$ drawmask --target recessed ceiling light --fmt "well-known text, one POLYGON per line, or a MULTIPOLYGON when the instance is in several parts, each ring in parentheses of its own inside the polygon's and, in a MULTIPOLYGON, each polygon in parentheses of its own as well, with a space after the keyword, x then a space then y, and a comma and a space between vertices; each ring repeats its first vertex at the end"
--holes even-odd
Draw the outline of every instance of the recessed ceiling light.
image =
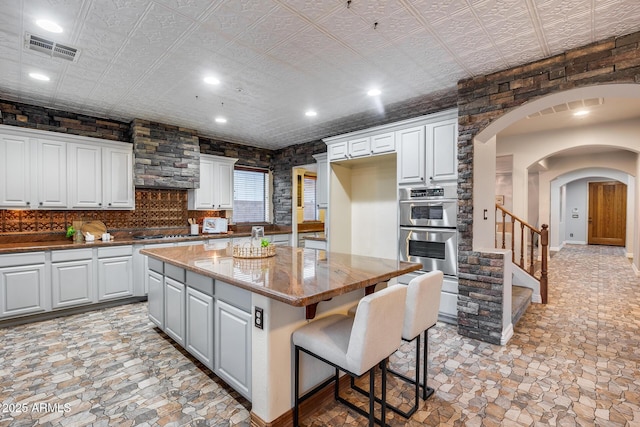
POLYGON ((47 20, 46 20, 41 19, 36 21, 36 24, 47 31, 55 33, 61 33, 63 32, 63 28, 54 22, 47 20))
POLYGON ((305 115, 309 117, 313 117, 317 116, 317 112, 312 110, 310 110, 305 112, 305 115))
POLYGON ((204 78, 204 82, 208 84, 215 85, 216 85, 220 84, 220 80, 214 77, 210 76, 204 78))
POLYGON ((223 117, 216 117, 215 120, 216 124, 217 123, 223 124, 227 122, 227 119, 223 117))
POLYGON ((580 110, 573 113, 573 115, 577 117, 585 116, 589 114, 589 111, 587 110, 580 110))
POLYGON ((381 94, 381 91, 379 89, 373 88, 375 89, 370 89, 367 93, 368 96, 377 96, 381 94))
POLYGON ((29 76, 34 79, 36 80, 45 81, 49 81, 50 79, 49 77, 43 74, 37 73, 29 73, 29 76))

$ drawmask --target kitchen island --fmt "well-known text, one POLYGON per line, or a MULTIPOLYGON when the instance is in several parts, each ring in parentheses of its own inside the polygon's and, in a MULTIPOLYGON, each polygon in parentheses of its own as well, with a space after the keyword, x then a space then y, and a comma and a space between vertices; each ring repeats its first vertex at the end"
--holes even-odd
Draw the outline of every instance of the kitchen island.
MULTIPOLYGON (((142 254, 150 256, 150 279, 159 285, 149 291, 150 318, 171 336, 218 375, 252 402, 251 421, 256 425, 289 425, 293 398, 291 333, 315 316, 320 317, 338 312, 343 312, 377 284, 419 269, 421 265, 394 260, 290 247, 276 247, 276 256, 260 259, 240 259, 231 256, 231 246, 200 245, 142 250, 142 254), (175 332, 182 325, 182 334, 175 332)), ((302 358, 302 389, 310 389, 332 374, 332 368, 319 362, 302 358)))

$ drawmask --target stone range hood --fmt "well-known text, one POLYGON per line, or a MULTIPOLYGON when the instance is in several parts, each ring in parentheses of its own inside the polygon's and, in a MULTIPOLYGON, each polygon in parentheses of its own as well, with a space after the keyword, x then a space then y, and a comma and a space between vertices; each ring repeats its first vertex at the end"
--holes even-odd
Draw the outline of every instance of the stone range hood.
POLYGON ((200 154, 199 139, 196 131, 192 130, 139 119, 134 119, 131 126, 134 155, 134 183, 136 187, 149 188, 182 189, 192 189, 199 188, 200 176, 200 154))

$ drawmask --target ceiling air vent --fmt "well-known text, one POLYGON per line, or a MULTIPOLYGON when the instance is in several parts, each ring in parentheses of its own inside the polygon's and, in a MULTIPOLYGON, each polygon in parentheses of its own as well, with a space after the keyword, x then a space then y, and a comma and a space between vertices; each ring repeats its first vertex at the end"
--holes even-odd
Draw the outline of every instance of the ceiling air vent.
POLYGON ((43 53, 51 57, 64 59, 73 62, 76 60, 79 53, 79 49, 67 46, 45 38, 40 36, 34 35, 26 32, 26 38, 25 47, 28 49, 43 53))

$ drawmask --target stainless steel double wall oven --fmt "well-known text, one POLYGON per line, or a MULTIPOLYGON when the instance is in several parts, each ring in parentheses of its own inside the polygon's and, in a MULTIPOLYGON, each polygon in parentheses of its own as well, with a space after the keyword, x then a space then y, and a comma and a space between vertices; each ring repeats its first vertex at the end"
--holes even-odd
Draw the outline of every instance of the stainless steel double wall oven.
POLYGON ((421 263, 424 271, 440 270, 447 276, 457 276, 457 203, 456 185, 439 187, 423 187, 403 188, 399 189, 400 231, 399 248, 401 260, 421 263))

